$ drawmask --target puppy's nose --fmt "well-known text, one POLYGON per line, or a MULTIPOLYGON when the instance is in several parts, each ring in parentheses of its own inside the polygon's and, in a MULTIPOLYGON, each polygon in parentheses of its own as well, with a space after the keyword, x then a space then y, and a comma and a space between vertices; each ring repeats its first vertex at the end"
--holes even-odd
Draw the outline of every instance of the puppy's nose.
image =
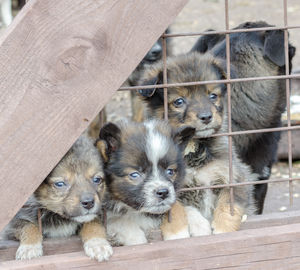
POLYGON ((90 209, 94 207, 94 198, 90 196, 83 196, 81 199, 81 205, 86 209, 90 209))
POLYGON ((162 48, 160 44, 157 41, 147 54, 145 58, 148 60, 153 61, 158 60, 161 56, 162 52, 162 48))
POLYGON ((205 112, 203 113, 198 113, 197 116, 204 124, 207 124, 211 122, 212 118, 212 113, 210 112, 205 112))
POLYGON ((169 190, 166 188, 161 188, 156 191, 156 196, 161 199, 163 200, 167 198, 169 193, 169 190))

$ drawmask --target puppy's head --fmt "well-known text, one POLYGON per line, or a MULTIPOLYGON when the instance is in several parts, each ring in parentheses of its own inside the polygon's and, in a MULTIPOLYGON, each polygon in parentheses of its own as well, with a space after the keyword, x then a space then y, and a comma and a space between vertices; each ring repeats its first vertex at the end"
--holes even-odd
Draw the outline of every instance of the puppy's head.
MULTIPOLYGON (((285 57, 284 34, 284 30, 268 30, 264 31, 260 31, 237 33, 230 34, 230 43, 238 53, 250 48, 251 54, 255 53, 263 56, 263 58, 281 68, 281 72, 285 72, 285 57), (236 47, 236 44, 241 47, 236 47), (252 50, 256 47, 255 51, 252 50)), ((226 56, 226 43, 224 34, 213 34, 209 35, 201 36, 197 41, 191 50, 203 53, 211 50, 212 54, 224 57, 226 56)), ((245 22, 232 29, 247 29, 265 27, 275 27, 263 21, 258 21, 256 22, 245 22)), ((289 43, 288 44, 289 71, 292 71, 292 60, 297 49, 289 43)), ((211 29, 207 30, 211 32, 211 29)), ((241 53, 242 56, 245 53, 241 53)))
POLYGON ((114 124, 109 123, 102 128, 100 132, 100 139, 97 144, 102 154, 105 161, 106 183, 113 199, 123 202, 128 206, 143 213, 161 214, 169 210, 176 199, 176 190, 180 185, 184 178, 184 164, 182 156, 182 149, 184 145, 194 133, 194 129, 189 127, 182 128, 174 132, 166 122, 153 120, 145 123, 122 123, 118 126, 114 124))
POLYGON ((104 177, 101 158, 96 147, 93 145, 93 141, 85 136, 81 136, 69 151, 58 164, 35 192, 36 197, 43 207, 64 217, 79 222, 87 222, 95 218, 101 209, 101 202, 104 195, 105 188, 104 177))
MULTIPOLYGON (((196 131, 196 136, 201 137, 207 137, 218 132, 221 128, 223 124, 226 89, 225 85, 220 83, 213 84, 189 86, 168 87, 168 105, 169 121, 173 126, 180 127, 188 125, 194 127, 196 131)), ((192 53, 168 59, 167 66, 167 75, 168 83, 182 83, 196 81, 218 80, 226 78, 226 65, 224 61, 213 57, 209 55, 201 55, 197 53, 192 53)), ((164 105, 163 89, 158 88, 156 89, 147 89, 139 90, 139 92, 148 106, 152 115, 163 119, 164 105)), ((161 84, 162 80, 163 68, 162 63, 160 63, 145 71, 141 84, 148 85, 161 84)))

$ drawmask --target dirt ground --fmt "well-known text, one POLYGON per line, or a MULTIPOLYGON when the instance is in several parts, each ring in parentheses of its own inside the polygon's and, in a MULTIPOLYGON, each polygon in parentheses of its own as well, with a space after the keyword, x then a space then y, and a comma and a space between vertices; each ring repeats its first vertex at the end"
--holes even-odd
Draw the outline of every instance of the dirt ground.
MULTIPOLYGON (((190 32, 203 31, 210 28, 218 30, 225 30, 225 23, 224 0, 190 0, 171 26, 171 31, 175 33, 183 32, 185 33, 190 32)), ((250 21, 263 20, 271 24, 279 26, 284 26, 283 5, 283 0, 229 0, 229 19, 230 27, 234 27, 243 22, 250 21)), ((269 188, 266 200, 264 213, 296 210, 300 210, 300 182, 294 181, 292 185, 293 195, 293 204, 290 206, 289 191, 289 183, 283 183, 269 184, 269 188)), ((114 121, 124 117, 131 117, 131 112, 128 99, 129 97, 129 92, 118 92, 107 106, 108 120, 114 121)), ((172 48, 174 54, 179 54, 188 52, 197 38, 193 37, 177 37, 171 39, 172 48)), ((288 25, 300 25, 300 0, 289 0, 287 9, 288 13, 288 25)), ((294 69, 300 69, 300 29, 289 30, 291 43, 299 49, 293 61, 294 69)), ((273 167, 271 178, 288 178, 288 162, 279 162, 273 167)), ((293 177, 300 177, 300 161, 294 161, 293 166, 293 177)), ((291 93, 300 93, 299 89, 294 88, 291 93)))

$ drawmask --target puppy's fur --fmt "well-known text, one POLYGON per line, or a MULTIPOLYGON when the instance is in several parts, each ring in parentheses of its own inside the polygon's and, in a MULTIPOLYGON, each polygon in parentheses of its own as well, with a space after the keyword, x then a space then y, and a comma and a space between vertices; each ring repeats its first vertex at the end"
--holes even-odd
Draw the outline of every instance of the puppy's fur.
POLYGON ((12 13, 12 1, 10 0, 0 0, 0 14, 1 20, 4 26, 6 27, 11 23, 13 18, 12 13))
MULTIPOLYGON (((281 127, 281 115, 284 111, 286 107, 286 97, 285 80, 266 80, 262 81, 257 81, 236 83, 232 85, 232 131, 281 127)), ((266 76, 285 75, 284 33, 280 30, 272 31, 265 31, 230 34, 230 47, 231 63, 235 69, 237 78, 266 76)), ((280 138, 280 132, 275 132, 271 133, 262 133, 233 136, 234 142, 236 146, 237 152, 242 161, 251 166, 252 170, 259 175, 260 180, 267 180, 270 176, 272 165, 276 159, 278 142, 280 138)), ((219 58, 226 59, 226 46, 225 35, 208 35, 200 38, 191 50, 202 53, 209 52, 219 58)), ((267 190, 267 184, 260 184, 255 186, 255 196, 258 208, 258 213, 261 214, 263 210, 264 201, 267 190)), ((243 29, 274 26, 261 21, 259 22, 246 22, 233 29, 243 29)), ((292 68, 292 59, 295 54, 295 48, 290 44, 288 45, 289 65, 289 72, 292 68)))
MULTIPOLYGON (((229 184, 228 147, 228 137, 208 137, 214 134, 227 132, 226 86, 222 84, 204 85, 181 87, 170 87, 168 93, 169 123, 177 128, 187 125, 194 127, 197 138, 190 141, 185 150, 185 159, 188 167, 185 187, 229 184)), ((190 191, 182 193, 180 197, 184 205, 188 206, 188 218, 192 235, 200 235, 211 230, 207 226, 209 220, 215 233, 234 231, 238 229, 243 215, 253 213, 255 207, 253 201, 252 186, 240 186, 234 188, 234 215, 230 216, 229 197, 229 189, 220 190, 190 191), (198 214, 191 206, 199 210, 198 214)), ((219 80, 227 77, 224 70, 226 63, 209 55, 203 56, 197 53, 191 53, 168 59, 167 63, 168 73, 168 83, 177 83, 195 81, 219 80)), ((163 118, 163 89, 140 90, 154 117, 163 118)), ((251 173, 249 167, 241 162, 237 156, 233 146, 233 183, 256 180, 257 176, 251 173)), ((155 80, 159 83, 162 76, 162 64, 160 63, 144 73, 144 84, 152 84, 155 80)))
POLYGON ((111 246, 106 239, 105 230, 100 221, 102 202, 105 190, 104 176, 101 158, 96 147, 93 145, 93 141, 85 136, 81 136, 73 146, 34 193, 27 203, 17 214, 5 230, 5 236, 10 239, 16 239, 21 242, 16 254, 16 259, 29 259, 43 255, 42 242, 43 237, 67 237, 79 233, 83 242, 85 252, 89 257, 94 258, 100 261, 108 259, 112 252, 111 246), (42 233, 39 230, 37 217, 38 209, 41 211, 42 233))
POLYGON ((105 161, 105 170, 108 193, 105 206, 107 213, 107 233, 117 245, 130 245, 147 243, 147 233, 151 230, 161 227, 164 240, 187 237, 189 234, 184 209, 176 200, 176 191, 184 180, 185 172, 182 149, 187 140, 194 134, 194 128, 184 127, 176 131, 172 130, 164 121, 153 121, 138 123, 123 122, 118 125, 109 123, 101 129, 100 138, 97 145, 105 161), (165 215, 172 207, 172 223, 167 223, 165 215))

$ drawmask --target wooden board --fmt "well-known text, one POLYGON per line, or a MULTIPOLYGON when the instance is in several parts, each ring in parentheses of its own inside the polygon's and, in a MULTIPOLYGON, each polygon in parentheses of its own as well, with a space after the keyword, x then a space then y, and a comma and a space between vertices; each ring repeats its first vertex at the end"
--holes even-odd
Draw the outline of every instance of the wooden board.
POLYGON ((114 254, 108 262, 99 263, 86 257, 83 252, 76 252, 58 255, 46 256, 29 261, 10 261, 0 263, 0 269, 26 269, 30 270, 43 269, 76 269, 80 268, 101 270, 102 269, 141 269, 145 270, 160 269, 164 270, 179 269, 195 269, 199 270, 210 269, 224 269, 247 270, 270 269, 275 270, 300 269, 300 258, 299 254, 300 244, 300 228, 299 224, 289 224, 291 225, 277 226, 269 228, 253 229, 219 235, 202 237, 172 241, 159 242, 154 244, 114 248, 114 254))
MULTIPOLYGON (((264 215, 252 216, 248 218, 246 222, 242 223, 241 230, 258 229, 268 227, 300 223, 300 211, 292 211, 288 212, 274 213, 264 215)), ((46 239, 43 244, 44 251, 44 255, 51 255, 69 253, 82 251, 82 243, 78 237, 74 237, 67 239, 46 239)), ((0 241, 0 261, 5 261, 14 260, 16 251, 19 243, 15 241, 0 241)), ((152 243, 157 242, 161 240, 161 236, 160 232, 154 231, 150 236, 152 243)))
POLYGON ((0 39, 0 185, 0 231, 9 221, 69 148, 130 74, 153 44, 185 5, 188 0, 153 0, 149 1, 131 0, 50 0, 30 0, 21 11, 0 39))

